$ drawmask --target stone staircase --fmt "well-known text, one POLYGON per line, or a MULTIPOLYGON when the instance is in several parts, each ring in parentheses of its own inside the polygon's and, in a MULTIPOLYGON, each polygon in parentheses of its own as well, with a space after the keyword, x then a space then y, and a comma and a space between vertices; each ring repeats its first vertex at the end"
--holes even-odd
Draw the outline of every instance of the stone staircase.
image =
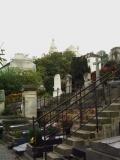
POLYGON ((79 129, 76 131, 72 130, 71 132, 71 136, 66 138, 63 142, 62 144, 55 146, 53 152, 51 152, 47 153, 47 159, 52 160, 63 160, 68 159, 72 152, 72 149, 76 147, 78 148, 81 147, 88 147, 91 143, 92 141, 100 139, 105 138, 112 136, 113 135, 109 135, 112 134, 117 136, 119 133, 119 129, 118 129, 120 117, 120 98, 117 99, 117 100, 104 110, 98 113, 98 127, 99 131, 97 134, 96 129, 96 118, 94 118, 88 123, 80 129, 79 129))

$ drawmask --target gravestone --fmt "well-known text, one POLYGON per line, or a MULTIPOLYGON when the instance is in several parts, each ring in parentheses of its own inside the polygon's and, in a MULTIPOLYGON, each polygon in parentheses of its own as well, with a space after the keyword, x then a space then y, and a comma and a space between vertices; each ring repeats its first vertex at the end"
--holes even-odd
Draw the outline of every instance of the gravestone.
POLYGON ((29 87, 31 86, 27 87, 25 85, 24 90, 22 93, 22 105, 21 112, 22 110, 22 115, 27 118, 37 117, 37 92, 35 88, 33 87, 29 87))
POLYGON ((89 73, 85 73, 84 76, 84 86, 85 88, 89 86, 91 83, 91 74, 89 73))
MULTIPOLYGON (((100 73, 99 66, 101 64, 101 60, 98 60, 101 58, 96 57, 96 62, 93 64, 96 65, 96 79, 97 81, 100 77, 100 73)), ((99 84, 99 81, 96 83, 99 84)))
POLYGON ((0 90, 0 114, 4 111, 5 107, 5 94, 4 90, 0 90))
POLYGON ((53 87, 54 89, 53 93, 53 97, 56 97, 61 95, 62 94, 61 85, 61 81, 60 74, 56 74, 54 77, 54 87, 53 87))
POLYGON ((69 74, 67 74, 66 77, 66 93, 72 93, 72 76, 69 74))

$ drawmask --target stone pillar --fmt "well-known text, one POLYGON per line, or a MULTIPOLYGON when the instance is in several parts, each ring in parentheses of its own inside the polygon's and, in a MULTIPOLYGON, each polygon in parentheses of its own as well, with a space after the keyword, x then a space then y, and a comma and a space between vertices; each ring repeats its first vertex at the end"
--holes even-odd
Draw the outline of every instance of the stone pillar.
POLYGON ((61 85, 61 81, 60 74, 56 74, 54 77, 54 87, 53 87, 54 89, 53 93, 53 97, 56 97, 61 95, 62 94, 61 85))
POLYGON ((91 74, 89 73, 85 73, 84 76, 84 86, 85 88, 89 86, 91 83, 91 74))
POLYGON ((4 111, 5 107, 5 94, 4 90, 0 90, 0 114, 4 111))
POLYGON ((32 90, 31 88, 26 90, 25 88, 22 94, 22 97, 23 101, 21 111, 22 109, 22 115, 27 118, 37 117, 37 91, 36 90, 32 90))
POLYGON ((100 77, 99 66, 100 61, 99 63, 98 57, 96 57, 96 79, 97 81, 100 77))
POLYGON ((66 93, 72 93, 72 77, 69 73, 67 76, 66 74, 66 93))

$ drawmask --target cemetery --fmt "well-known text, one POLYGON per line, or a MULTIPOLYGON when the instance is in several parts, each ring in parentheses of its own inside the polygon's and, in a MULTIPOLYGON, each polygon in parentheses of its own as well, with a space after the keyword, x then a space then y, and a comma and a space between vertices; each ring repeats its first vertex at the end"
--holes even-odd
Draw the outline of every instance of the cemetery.
MULTIPOLYGON (((11 68, 21 68, 26 72, 20 72, 20 76, 24 79, 24 84, 20 83, 21 88, 15 92, 6 91, 5 89, 0 89, 0 139, 6 144, 7 148, 20 158, 24 160, 38 159, 51 160, 75 160, 79 159, 84 160, 100 160, 101 158, 105 160, 116 160, 120 157, 119 153, 120 133, 120 83, 119 76, 120 70, 118 61, 116 67, 111 63, 110 67, 101 57, 100 54, 89 53, 84 56, 78 57, 73 57, 74 61, 71 71, 63 75, 57 72, 52 78, 52 82, 48 79, 47 87, 52 84, 52 91, 51 94, 47 94, 45 85, 41 83, 37 86, 35 82, 37 78, 28 74, 31 78, 25 77, 27 69, 36 72, 37 68, 30 59, 22 54, 16 54, 9 66, 11 68), (83 60, 84 68, 79 68, 78 62, 82 63, 83 60), (73 67, 78 68, 75 72, 73 67), (92 71, 89 70, 91 66, 92 71), (25 65, 29 63, 29 66, 25 65)), ((50 57, 55 56, 54 49, 57 53, 57 49, 54 45, 50 50, 50 57)), ((6 69, 3 66, 2 71, 6 69)), ((61 57, 61 53, 57 55, 61 57)), ((16 74, 18 77, 17 82, 20 77, 16 74)))

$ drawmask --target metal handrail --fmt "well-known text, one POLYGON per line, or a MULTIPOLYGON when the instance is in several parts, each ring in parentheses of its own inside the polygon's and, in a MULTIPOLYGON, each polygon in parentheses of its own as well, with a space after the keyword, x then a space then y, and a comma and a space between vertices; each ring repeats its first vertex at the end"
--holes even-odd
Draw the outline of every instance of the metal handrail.
MULTIPOLYGON (((76 97, 76 95, 78 95, 88 89, 92 87, 90 86, 93 86, 93 84, 98 84, 94 87, 97 88, 97 86, 101 85, 101 83, 99 84, 96 83, 99 82, 99 81, 104 79, 104 78, 108 78, 113 74, 111 73, 112 74, 108 73, 104 75, 104 76, 93 82, 94 83, 84 88, 76 93, 72 96, 68 98, 68 99, 57 105, 57 106, 53 108, 49 111, 34 121, 36 122, 43 118, 45 117, 43 116, 46 116, 50 114, 51 112, 56 111, 56 109, 60 108, 62 106, 66 103, 70 101, 71 99, 76 97)), ((108 80, 106 79, 103 81, 108 80)), ((78 99, 77 101, 79 101, 78 99)))

